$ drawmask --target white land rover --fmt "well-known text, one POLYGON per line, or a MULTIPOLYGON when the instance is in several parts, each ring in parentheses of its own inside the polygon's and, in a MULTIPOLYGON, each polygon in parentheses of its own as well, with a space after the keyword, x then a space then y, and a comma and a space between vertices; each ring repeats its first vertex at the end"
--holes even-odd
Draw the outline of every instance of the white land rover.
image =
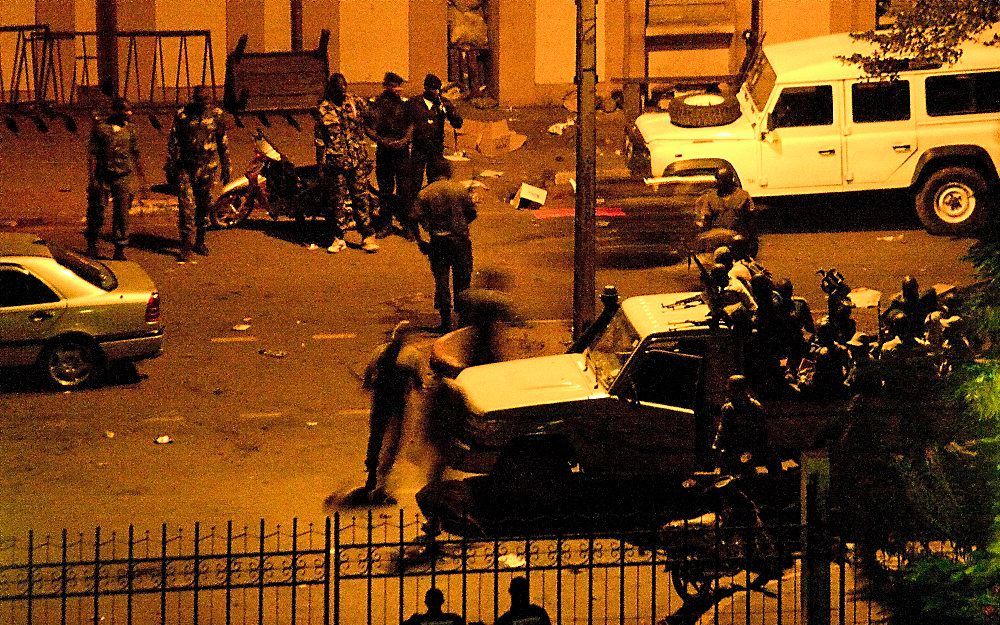
POLYGON ((984 222, 991 199, 987 192, 997 181, 1000 158, 1000 47, 968 43, 958 63, 945 67, 903 68, 894 79, 874 79, 865 75, 859 66, 838 60, 864 50, 868 44, 855 41, 846 33, 765 46, 735 94, 702 94, 673 99, 667 112, 643 113, 629 131, 626 151, 632 173, 644 177, 705 173, 723 165, 733 168, 744 188, 754 197, 908 188, 914 191, 917 214, 929 232, 942 234, 964 234, 984 222))

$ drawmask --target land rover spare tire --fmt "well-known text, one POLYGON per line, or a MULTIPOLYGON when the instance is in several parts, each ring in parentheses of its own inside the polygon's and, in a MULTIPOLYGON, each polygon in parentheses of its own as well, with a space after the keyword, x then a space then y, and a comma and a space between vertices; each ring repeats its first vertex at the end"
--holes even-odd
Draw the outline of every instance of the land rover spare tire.
POLYGON ((958 235, 967 234, 974 231, 984 222, 988 208, 987 183, 981 174, 973 168, 957 166, 940 168, 927 177, 916 194, 916 210, 921 221, 928 233, 944 235, 958 235))
POLYGON ((739 103, 735 96, 731 94, 721 94, 704 93, 681 96, 672 99, 668 108, 671 120, 676 126, 697 128, 720 126, 729 124, 737 120, 741 114, 739 103))

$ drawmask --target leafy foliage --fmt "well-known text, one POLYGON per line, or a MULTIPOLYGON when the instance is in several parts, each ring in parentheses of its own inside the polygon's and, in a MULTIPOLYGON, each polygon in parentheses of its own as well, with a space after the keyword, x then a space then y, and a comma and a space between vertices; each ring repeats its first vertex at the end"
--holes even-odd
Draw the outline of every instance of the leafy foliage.
MULTIPOLYGON (((862 67, 867 74, 874 76, 893 75, 909 65, 930 66, 954 64, 960 57, 962 44, 971 39, 980 38, 1000 20, 1000 0, 916 0, 911 7, 900 10, 889 7, 888 14, 895 22, 887 29, 869 31, 855 35, 856 39, 873 44, 871 53, 857 53, 844 60, 862 67)), ((987 36, 988 42, 997 43, 998 36, 987 36)))

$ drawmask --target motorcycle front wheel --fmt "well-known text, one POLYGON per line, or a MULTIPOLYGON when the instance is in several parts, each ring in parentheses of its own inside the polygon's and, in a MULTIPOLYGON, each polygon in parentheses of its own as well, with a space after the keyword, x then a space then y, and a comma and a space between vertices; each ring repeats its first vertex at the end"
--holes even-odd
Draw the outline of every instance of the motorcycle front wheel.
POLYGON ((219 229, 226 229, 236 226, 245 220, 253 210, 255 202, 249 188, 232 189, 218 198, 213 205, 210 214, 210 220, 213 227, 219 229))

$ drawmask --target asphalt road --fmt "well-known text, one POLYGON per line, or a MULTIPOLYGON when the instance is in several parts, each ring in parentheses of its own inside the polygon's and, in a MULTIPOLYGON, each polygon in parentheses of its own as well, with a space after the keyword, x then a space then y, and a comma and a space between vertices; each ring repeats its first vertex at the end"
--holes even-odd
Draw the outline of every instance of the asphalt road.
MULTIPOLYGON (((385 240, 380 254, 368 255, 354 248, 335 256, 307 248, 291 222, 272 222, 261 215, 242 229, 210 233, 211 256, 185 266, 174 263, 175 217, 169 205, 134 216, 135 248, 129 255, 151 273, 160 288, 167 335, 164 355, 139 365, 136 377, 126 367, 100 388, 71 393, 49 393, 18 371, 4 371, 0 380, 0 534, 92 528, 155 528, 162 522, 189 527, 193 522, 318 520, 332 509, 327 503, 362 483, 368 402, 358 379, 370 352, 400 318, 428 327, 436 324, 429 267, 414 245, 395 237, 385 240), (171 436, 173 444, 154 444, 160 435, 171 436), (246 322, 251 328, 239 333, 232 326, 246 322)), ((853 286, 867 286, 892 294, 903 275, 914 274, 923 285, 970 282, 971 268, 960 260, 970 242, 930 236, 921 231, 899 197, 866 195, 840 200, 806 199, 775 206, 764 218, 761 259, 776 275, 789 277, 817 311, 823 309, 815 269, 836 266, 853 286)), ((499 163, 509 173, 484 193, 480 219, 473 225, 476 265, 503 269, 515 278, 514 295, 524 319, 557 319, 572 316, 572 225, 569 219, 537 219, 498 200, 523 171, 569 167, 572 139, 529 137, 534 146, 499 163)), ((15 159, 0 160, 0 223, 7 229, 36 232, 81 248, 78 170, 58 173, 80 150, 76 144, 43 153, 14 142, 15 159)), ((697 275, 684 264, 670 267, 616 261, 600 267, 597 285, 615 284, 624 295, 697 288, 697 275)), ((413 495, 423 484, 420 454, 412 445, 403 454, 391 486, 403 506, 414 509, 413 495)), ((498 163, 474 160, 458 169, 462 177, 498 163)), ((561 114, 549 112, 534 121, 540 127, 561 114)))

